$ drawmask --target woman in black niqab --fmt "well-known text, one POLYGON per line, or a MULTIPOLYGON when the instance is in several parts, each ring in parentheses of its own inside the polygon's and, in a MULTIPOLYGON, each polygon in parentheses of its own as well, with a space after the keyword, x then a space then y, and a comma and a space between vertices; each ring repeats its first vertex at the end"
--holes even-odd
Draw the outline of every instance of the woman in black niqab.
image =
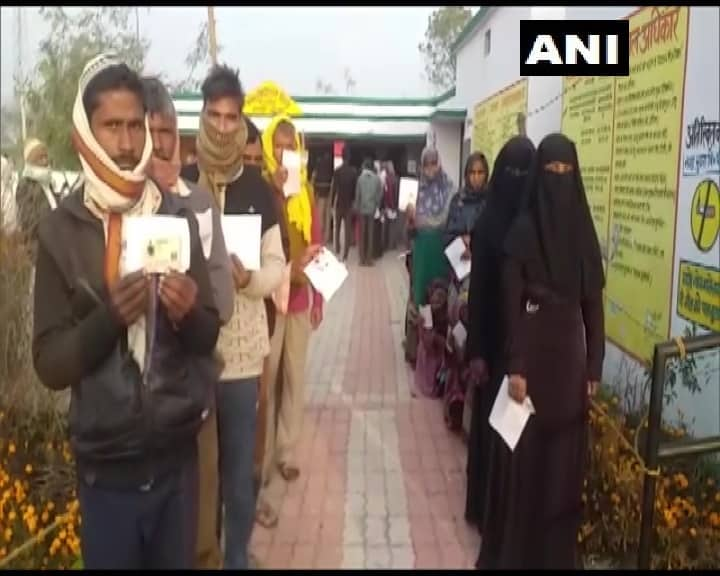
POLYGON ((505 259, 503 265, 503 299, 507 374, 509 378, 509 395, 519 403, 529 396, 535 409, 512 453, 495 431, 491 431, 491 469, 479 567, 487 568, 572 569, 577 567, 577 535, 582 517, 582 493, 586 459, 588 399, 600 381, 604 354, 603 289, 604 277, 598 241, 587 204, 574 143, 560 133, 545 137, 535 155, 528 179, 528 205, 505 239, 505 259))
POLYGON ((468 384, 472 387, 472 410, 468 442, 467 485, 465 513, 465 520, 481 529, 485 511, 489 458, 490 427, 488 421, 491 407, 504 374, 501 277, 504 239, 523 202, 526 179, 535 148, 528 138, 517 136, 512 138, 502 147, 495 161, 488 189, 485 207, 473 230, 471 246, 472 260, 468 301, 469 324, 466 354, 471 370, 468 384))

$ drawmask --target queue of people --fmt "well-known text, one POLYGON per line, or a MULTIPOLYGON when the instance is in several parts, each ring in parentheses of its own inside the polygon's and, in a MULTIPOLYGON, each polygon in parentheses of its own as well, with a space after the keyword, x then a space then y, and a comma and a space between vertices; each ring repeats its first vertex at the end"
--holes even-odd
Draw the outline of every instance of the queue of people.
POLYGON ((604 355, 603 301, 604 273, 598 242, 588 206, 574 143, 561 134, 550 134, 536 148, 525 135, 512 137, 500 150, 491 175, 483 153, 472 153, 465 164, 463 187, 458 193, 442 168, 437 150, 423 151, 417 204, 407 210, 412 249, 408 262, 411 281, 406 328, 406 359, 415 366, 415 388, 419 393, 443 399, 447 426, 456 431, 461 428, 466 394, 472 395, 467 468, 466 521, 482 531, 482 544, 476 567, 486 569, 576 569, 576 538, 582 515, 582 494, 587 439, 589 399, 598 388, 604 355), (529 396, 535 410, 513 451, 489 424, 490 413, 505 377, 509 396, 520 404, 529 396), (459 279, 445 256, 445 248, 459 237, 465 245, 462 259, 471 261, 469 277, 459 279), (459 323, 467 338, 457 338, 459 323))
MULTIPOLYGON (((72 112, 72 140, 82 167, 83 181, 63 202, 53 203, 42 180, 48 153, 39 142, 28 143, 26 180, 41 187, 49 206, 36 227, 26 224, 36 242, 33 361, 41 383, 53 390, 71 389, 70 434, 77 467, 84 565, 88 568, 250 568, 249 545, 254 523, 275 527, 279 509, 274 482, 295 483, 303 471, 297 450, 303 424, 306 364, 310 337, 323 321, 323 300, 303 272, 327 239, 332 219, 336 252, 346 259, 354 236, 352 215, 360 218, 360 265, 370 265, 380 252, 399 244, 398 182, 391 162, 377 166, 368 158, 359 175, 347 156, 332 175, 327 161, 311 180, 302 166, 299 193, 287 198, 282 190, 289 176, 282 162, 283 151, 302 152, 303 142, 290 116, 276 115, 262 134, 243 113, 245 95, 236 71, 215 65, 202 84, 203 105, 195 160, 182 166, 176 110, 166 87, 156 78, 142 77, 113 54, 93 58, 82 71, 72 112), (127 216, 170 215, 187 221, 191 249, 189 270, 159 275, 125 270, 123 221, 127 216), (261 216, 260 268, 251 271, 226 248, 221 217, 245 214, 261 216)), ((417 203, 405 213, 411 244, 406 356, 415 366, 414 388, 426 395, 442 398, 447 426, 460 430, 467 393, 472 394, 465 519, 483 532, 483 545, 476 565, 485 568, 573 568, 584 471, 588 402, 600 380, 604 351, 603 303, 604 271, 573 142, 559 134, 550 134, 535 148, 527 136, 515 136, 501 148, 490 175, 486 157, 478 151, 467 159, 461 191, 456 190, 434 149, 423 150, 417 203), (506 376, 510 398, 520 403, 530 396, 535 410, 514 452, 488 424, 489 413, 506 376), (459 238, 464 246, 463 260, 472 262, 469 276, 457 278, 444 250, 459 238), (460 324, 467 338, 456 336, 460 324)))
MULTIPOLYGON (((182 167, 176 110, 166 88, 158 78, 143 78, 118 57, 106 53, 90 60, 82 72, 72 113, 72 140, 82 165, 83 181, 73 192, 38 221, 32 358, 41 383, 53 390, 71 389, 70 435, 78 472, 78 494, 82 519, 82 554, 85 568, 143 569, 250 568, 249 543, 255 521, 277 522, 277 505, 265 489, 272 481, 295 482, 303 470, 296 453, 304 411, 304 377, 309 337, 323 319, 323 299, 310 285, 303 271, 321 247, 323 233, 312 186, 303 168, 300 193, 287 199, 282 191, 289 174, 282 164, 282 150, 302 151, 302 142, 290 117, 277 116, 262 135, 243 113, 244 93, 236 72, 225 66, 214 66, 202 85, 203 102, 195 161, 182 167), (147 274, 125 270, 123 219, 138 215, 167 215, 186 220, 190 237, 190 266, 186 273, 147 274), (227 249, 221 221, 224 215, 257 214, 261 216, 260 267, 251 271, 227 249)), ((42 149, 35 144, 26 156, 42 162, 42 149)))

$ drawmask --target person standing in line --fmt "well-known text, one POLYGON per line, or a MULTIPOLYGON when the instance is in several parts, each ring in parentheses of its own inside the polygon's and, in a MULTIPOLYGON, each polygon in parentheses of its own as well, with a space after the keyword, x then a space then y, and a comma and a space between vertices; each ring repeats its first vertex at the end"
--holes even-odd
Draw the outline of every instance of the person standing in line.
MULTIPOLYGON (((468 158, 465 165, 463 189, 451 200, 446 228, 446 244, 450 244, 459 237, 464 242, 465 248, 464 258, 471 259, 470 237, 473 229, 485 206, 487 195, 488 164, 484 154, 475 151, 468 158)), ((455 336, 450 334, 445 352, 444 381, 444 412, 446 424, 452 431, 461 429, 465 398, 467 365, 462 355, 463 343, 456 342, 455 336)), ((462 321, 461 317, 465 315, 463 309, 467 303, 470 280, 469 276, 460 281, 451 270, 448 294, 448 313, 452 328, 462 321)))
POLYGON ((468 386, 472 386, 471 419, 468 441, 467 482, 465 520, 479 529, 483 526, 489 470, 489 447, 491 428, 487 420, 505 371, 503 343, 505 339, 502 322, 502 278, 503 244, 506 235, 522 205, 528 171, 535 149, 531 141, 522 137, 512 137, 501 149, 495 161, 484 210, 472 229, 470 282, 467 295, 468 309, 468 322, 465 360, 469 366, 468 386))
POLYGON ((317 204, 317 208, 323 231, 323 238, 325 243, 330 243, 332 240, 332 231, 331 220, 332 218, 330 197, 332 176, 333 178, 332 159, 329 152, 323 151, 314 169, 311 180, 317 204))
POLYGON ((273 490, 267 489, 278 475, 286 482, 295 482, 300 474, 300 464, 296 451, 302 429, 305 405, 305 371, 310 333, 319 327, 323 316, 323 299, 310 284, 303 270, 321 249, 322 232, 310 187, 305 170, 301 168, 299 192, 289 198, 284 197, 283 187, 288 177, 288 171, 282 164, 283 152, 287 150, 302 152, 301 140, 289 116, 275 116, 262 136, 263 151, 265 163, 264 176, 270 182, 278 202, 282 207, 283 232, 288 236, 285 244, 291 265, 289 298, 286 314, 277 313, 271 347, 268 375, 268 417, 263 469, 263 482, 259 506, 261 511, 269 511, 264 520, 277 515, 279 502, 272 502, 273 490))
MULTIPOLYGON (((153 153, 146 172, 158 185, 162 191, 176 194, 196 215, 204 255, 208 262, 210 281, 221 322, 224 326, 230 321, 234 308, 234 288, 230 260, 227 253, 221 223, 221 215, 216 203, 208 191, 181 178, 180 143, 176 114, 172 98, 164 85, 158 78, 143 78, 145 102, 150 130, 153 141, 153 153)), ((208 361, 208 412, 198 435, 198 526, 195 567, 199 569, 216 569, 222 566, 219 541, 216 529, 217 524, 219 473, 216 403, 216 389, 222 362, 219 356, 208 361)))
POLYGON ((447 278, 450 266, 444 253, 445 245, 445 229, 450 205, 455 193, 454 185, 441 166, 440 158, 436 149, 426 148, 421 155, 421 175, 418 188, 417 206, 409 205, 407 211, 408 227, 413 237, 412 246, 412 273, 413 303, 416 308, 425 305, 430 283, 437 278, 447 278))
POLYGON ((503 265, 503 300, 507 355, 508 393, 513 401, 521 403, 530 398, 535 409, 512 453, 496 433, 492 435, 489 499, 483 527, 483 541, 478 565, 485 569, 515 568, 532 569, 577 569, 577 536, 582 518, 582 495, 587 449, 589 399, 595 392, 601 377, 605 343, 603 305, 604 272, 599 245, 584 189, 574 143, 561 133, 544 137, 535 155, 528 181, 529 209, 515 221, 505 241, 505 261, 503 265))
POLYGON ((352 242, 353 232, 352 212, 355 200, 356 187, 358 176, 357 170, 350 162, 350 150, 346 147, 343 151, 343 163, 335 170, 331 190, 331 201, 334 212, 334 248, 337 255, 342 255, 343 263, 347 260, 352 242), (341 252, 341 227, 344 233, 344 246, 341 252))
POLYGON ((261 173, 264 166, 264 162, 262 150, 261 135, 256 125, 246 116, 245 121, 247 128, 247 140, 243 155, 243 160, 245 168, 261 173))
POLYGON ((359 261, 361 266, 372 266, 374 257, 373 250, 374 220, 379 209, 382 201, 382 186, 379 176, 375 173, 373 162, 369 157, 363 163, 363 169, 357 180, 355 198, 355 211, 360 219, 359 261))
POLYGON ((400 234, 398 217, 399 187, 399 182, 396 175, 393 162, 390 160, 386 162, 385 171, 386 175, 385 179, 384 188, 385 224, 384 231, 384 244, 385 250, 393 250, 397 249, 400 234))
POLYGON ((89 61, 81 75, 72 114, 72 139, 82 166, 84 182, 39 224, 36 268, 33 349, 34 366, 41 382, 51 390, 71 389, 70 438, 76 462, 83 562, 87 569, 190 569, 193 565, 196 519, 197 436, 207 404, 207 379, 202 367, 215 349, 220 324, 194 214, 171 194, 163 194, 145 174, 153 147, 145 112, 143 86, 138 75, 113 55, 103 54, 89 61), (141 271, 127 273, 121 255, 124 217, 157 214, 185 218, 189 227, 191 251, 189 273, 170 272, 158 279, 141 271))
POLYGON ((246 170, 243 163, 247 134, 247 129, 243 115, 244 95, 237 73, 226 66, 215 66, 202 84, 203 102, 197 145, 198 164, 184 168, 182 176, 210 190, 223 215, 255 214, 261 216, 260 269, 249 271, 235 254, 231 254, 233 279, 235 287, 235 303, 231 321, 221 330, 218 347, 224 362, 217 395, 221 494, 224 506, 225 550, 224 567, 228 569, 249 569, 249 545, 254 521, 256 505, 253 473, 258 394, 264 359, 270 351, 265 301, 281 284, 285 263, 276 211, 268 184, 256 170, 246 170))
MULTIPOLYGON (((256 501, 255 521, 266 528, 272 528, 277 524, 278 518, 275 512, 264 499, 259 497, 262 485, 262 476, 268 430, 269 408, 270 403, 268 396, 271 390, 275 390, 275 386, 270 386, 270 360, 272 353, 276 320, 278 314, 283 312, 276 303, 276 296, 265 298, 265 304, 268 323, 268 332, 271 344, 271 354, 265 357, 260 383, 256 429, 254 472, 254 478, 256 501)), ((246 117, 246 123, 248 127, 248 136, 244 154, 244 165, 246 170, 252 170, 262 175, 264 167, 261 133, 250 119, 246 117)), ((288 241, 284 218, 284 207, 278 196, 273 193, 272 198, 275 205, 280 228, 284 255, 287 261, 289 254, 288 241)), ((289 288, 289 264, 287 264, 280 292, 289 288)), ((251 556, 251 567, 259 567, 259 561, 251 556)))

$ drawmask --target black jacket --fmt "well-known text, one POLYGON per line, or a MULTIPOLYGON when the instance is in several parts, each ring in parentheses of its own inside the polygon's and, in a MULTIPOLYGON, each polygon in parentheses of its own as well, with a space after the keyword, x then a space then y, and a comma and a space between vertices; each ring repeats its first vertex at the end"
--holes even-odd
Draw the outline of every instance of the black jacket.
POLYGON ((194 215, 170 194, 165 195, 158 213, 186 217, 190 227, 192 249, 190 275, 198 285, 197 304, 175 330, 161 304, 158 308, 155 346, 145 380, 127 347, 126 329, 117 322, 109 307, 109 294, 103 278, 105 242, 102 223, 84 207, 82 189, 72 194, 40 224, 35 286, 33 354, 35 368, 42 383, 54 391, 71 387, 70 435, 79 470, 87 481, 122 487, 143 485, 178 467, 184 456, 193 453, 197 432, 207 405, 207 358, 214 350, 220 327, 194 215))

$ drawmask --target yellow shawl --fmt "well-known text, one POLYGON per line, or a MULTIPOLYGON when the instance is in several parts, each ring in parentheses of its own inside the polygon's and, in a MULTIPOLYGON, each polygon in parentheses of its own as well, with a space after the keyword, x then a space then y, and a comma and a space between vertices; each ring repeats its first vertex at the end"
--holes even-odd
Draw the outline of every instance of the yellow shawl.
MULTIPOLYGON (((299 193, 287 200, 287 213, 288 223, 296 227, 307 244, 311 244, 312 210, 310 186, 307 175, 307 166, 301 165, 301 188, 299 193)), ((267 128, 263 131, 262 144, 265 166, 265 176, 272 183, 272 176, 278 168, 278 164, 274 157, 273 138, 276 129, 279 123, 284 121, 293 125, 291 118, 285 115, 279 115, 274 117, 267 128)), ((299 154, 303 154, 302 144, 296 128, 295 133, 296 150, 299 154)))

